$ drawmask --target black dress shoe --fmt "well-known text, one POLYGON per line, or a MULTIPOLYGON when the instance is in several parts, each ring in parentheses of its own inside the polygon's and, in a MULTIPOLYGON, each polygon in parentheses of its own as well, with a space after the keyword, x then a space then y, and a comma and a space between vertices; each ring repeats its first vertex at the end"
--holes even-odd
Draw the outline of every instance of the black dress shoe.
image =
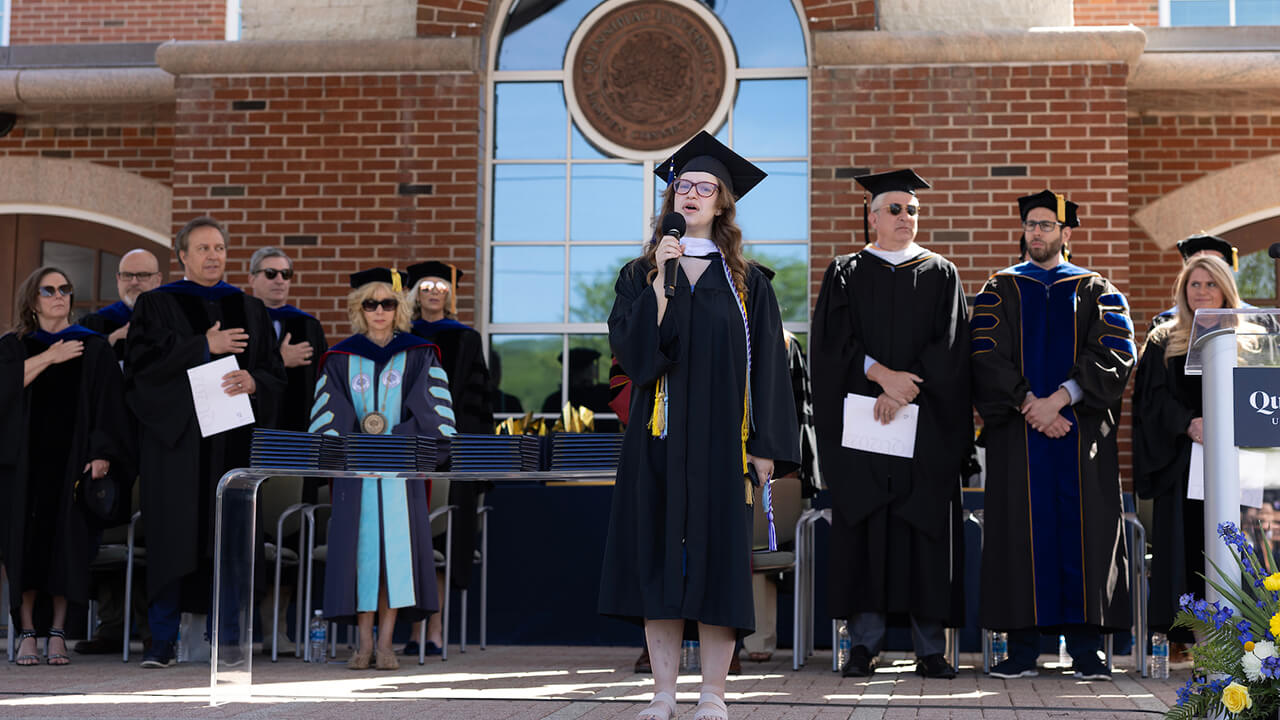
POLYGON ((82 640, 76 643, 73 650, 78 654, 118 654, 122 652, 123 644, 122 638, 107 638, 99 636, 91 640, 82 640))
POLYGON ((942 654, 932 654, 922 658, 918 658, 915 669, 916 673, 927 678, 952 679, 956 677, 957 672, 944 657, 942 654))
POLYGON ((855 678, 872 676, 876 663, 876 658, 872 656, 866 647, 859 645, 852 647, 848 660, 842 670, 842 676, 855 678))

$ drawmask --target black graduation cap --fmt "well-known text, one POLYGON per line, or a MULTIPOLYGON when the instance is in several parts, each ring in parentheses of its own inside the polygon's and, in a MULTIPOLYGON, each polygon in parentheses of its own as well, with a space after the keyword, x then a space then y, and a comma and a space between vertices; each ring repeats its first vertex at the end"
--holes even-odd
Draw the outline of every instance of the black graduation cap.
POLYGON ((407 275, 403 272, 382 267, 378 267, 357 272, 350 275, 350 287, 358 288, 366 284, 374 282, 382 282, 390 284, 395 292, 401 292, 407 280, 407 275))
POLYGON ((687 142, 668 159, 655 166, 654 174, 669 184, 682 173, 695 171, 710 173, 724 182, 736 200, 740 199, 767 176, 765 172, 717 140, 704 129, 687 142))
POLYGON ((463 271, 451 264, 432 260, 411 265, 407 268, 408 284, 415 285, 423 278, 431 276, 447 279, 451 285, 450 300, 451 312, 456 315, 456 290, 458 282, 463 275, 463 271))
MULTIPOLYGON (((856 176, 855 181, 869 193, 871 199, 883 193, 897 191, 915 195, 915 189, 927 189, 932 187, 910 168, 880 173, 856 176)), ((870 243, 869 225, 868 221, 869 209, 868 196, 864 193, 864 212, 863 216, 864 236, 864 242, 870 243)))
POLYGON ((1038 193, 1017 198, 1021 219, 1025 221, 1030 210, 1039 207, 1044 207, 1054 212, 1058 222, 1073 228, 1080 225, 1077 215, 1078 205, 1068 200, 1062 195, 1047 189, 1038 193))
POLYGON ((1233 271, 1238 271, 1238 250, 1227 241, 1219 237, 1201 233, 1185 238, 1177 243, 1177 248, 1184 262, 1188 260, 1197 253, 1203 251, 1212 251, 1220 254, 1225 261, 1232 266, 1233 271))
MULTIPOLYGON (((601 353, 593 348, 585 347, 574 347, 569 350, 570 369, 571 373, 575 373, 601 357, 601 353)), ((563 363, 563 351, 557 357, 558 362, 563 363)))

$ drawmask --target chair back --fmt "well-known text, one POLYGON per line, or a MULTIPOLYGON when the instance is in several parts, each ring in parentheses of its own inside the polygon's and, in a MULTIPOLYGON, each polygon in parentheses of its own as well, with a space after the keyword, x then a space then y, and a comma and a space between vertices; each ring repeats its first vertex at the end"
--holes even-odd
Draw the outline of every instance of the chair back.
MULTIPOLYGON (((434 478, 428 481, 430 490, 428 502, 429 511, 433 511, 438 508, 448 504, 450 481, 446 479, 438 479, 434 478)), ((431 532, 433 537, 444 534, 447 527, 447 514, 442 514, 431 521, 431 532)))

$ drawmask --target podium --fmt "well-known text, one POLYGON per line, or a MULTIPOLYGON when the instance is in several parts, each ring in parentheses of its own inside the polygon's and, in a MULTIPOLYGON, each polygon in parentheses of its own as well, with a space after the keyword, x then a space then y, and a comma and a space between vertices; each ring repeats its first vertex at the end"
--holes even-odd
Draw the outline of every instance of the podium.
MULTIPOLYGON (((1242 579, 1231 549, 1218 537, 1217 527, 1226 521, 1241 527, 1242 479, 1247 496, 1262 498, 1268 489, 1280 491, 1280 310, 1245 308, 1241 309, 1200 309, 1195 314, 1185 368, 1186 375, 1202 375, 1203 431, 1204 540, 1207 577, 1228 587, 1238 587, 1242 579), (1242 477, 1242 453, 1247 453, 1248 467, 1242 477)), ((1207 600, 1221 602, 1224 598, 1211 585, 1207 587, 1207 600)), ((1274 547, 1265 556, 1274 557, 1274 547)))

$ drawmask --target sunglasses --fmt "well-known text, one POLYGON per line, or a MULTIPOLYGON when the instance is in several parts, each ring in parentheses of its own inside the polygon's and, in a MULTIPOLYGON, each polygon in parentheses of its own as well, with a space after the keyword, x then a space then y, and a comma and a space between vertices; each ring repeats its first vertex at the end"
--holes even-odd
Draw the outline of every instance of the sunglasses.
POLYGON ((73 295, 74 289, 71 284, 66 284, 55 287, 53 286, 43 286, 39 287, 39 295, 46 298, 52 298, 56 295, 69 296, 73 295))
POLYGON ((136 281, 144 281, 148 280, 152 277, 160 274, 158 271, 156 272, 117 272, 117 278, 127 282, 136 281))
POLYGON ((891 203, 880 209, 887 210, 892 216, 899 216, 904 210, 910 216, 917 216, 920 212, 920 206, 906 205, 899 203, 891 203))
POLYGON ((699 196, 706 198, 712 197, 718 189, 718 184, 710 181, 694 182, 684 179, 680 179, 675 181, 673 186, 675 194, 685 195, 689 193, 691 189, 696 191, 699 196))
POLYGON ((362 307, 365 312, 374 312, 381 307, 384 310, 391 312, 397 309, 399 302, 396 298, 388 298, 381 300, 367 299, 362 302, 362 307))
POLYGON ((1033 231, 1038 228, 1045 233, 1051 232, 1058 228, 1062 224, 1055 221, 1031 221, 1029 220, 1022 223, 1023 228, 1027 231, 1033 231))
POLYGON ((448 283, 443 281, 431 281, 427 280, 420 283, 418 287, 422 292, 432 292, 434 291, 443 293, 448 292, 450 288, 448 283))
POLYGON ((278 276, 282 277, 286 280, 291 280, 294 275, 294 271, 291 269, 287 269, 279 270, 271 268, 268 268, 257 271, 262 274, 269 280, 274 280, 278 276))

